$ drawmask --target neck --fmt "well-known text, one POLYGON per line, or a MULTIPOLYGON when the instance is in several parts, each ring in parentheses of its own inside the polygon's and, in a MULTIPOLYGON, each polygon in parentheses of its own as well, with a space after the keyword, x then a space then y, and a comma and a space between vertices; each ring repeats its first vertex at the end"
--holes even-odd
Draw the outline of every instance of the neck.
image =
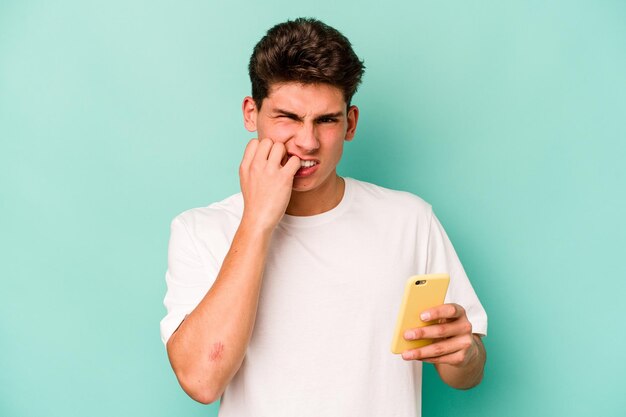
POLYGON ((286 211, 287 215, 300 216, 310 216, 326 212, 336 207, 341 201, 343 197, 345 188, 345 184, 344 179, 335 174, 329 177, 327 181, 314 190, 306 191, 292 191, 291 198, 286 211))

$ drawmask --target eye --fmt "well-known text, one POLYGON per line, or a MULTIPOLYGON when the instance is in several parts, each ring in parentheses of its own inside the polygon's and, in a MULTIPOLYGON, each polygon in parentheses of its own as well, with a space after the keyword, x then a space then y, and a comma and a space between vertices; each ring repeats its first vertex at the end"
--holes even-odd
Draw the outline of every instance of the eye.
POLYGON ((319 123, 333 123, 337 121, 337 119, 335 118, 329 117, 326 117, 319 119, 319 123))
POLYGON ((295 116, 291 115, 280 115, 276 118, 283 120, 297 120, 299 119, 295 116))

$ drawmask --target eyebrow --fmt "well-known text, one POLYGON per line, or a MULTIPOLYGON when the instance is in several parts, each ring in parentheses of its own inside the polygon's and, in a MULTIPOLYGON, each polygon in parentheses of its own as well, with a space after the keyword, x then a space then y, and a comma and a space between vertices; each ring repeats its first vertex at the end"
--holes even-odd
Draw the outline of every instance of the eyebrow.
MULTIPOLYGON (((274 112, 276 114, 286 116, 297 120, 301 120, 304 118, 292 112, 282 109, 275 109, 274 112)), ((344 115, 342 111, 338 111, 338 112, 322 114, 316 117, 315 120, 318 120, 326 118, 336 118, 344 115)))

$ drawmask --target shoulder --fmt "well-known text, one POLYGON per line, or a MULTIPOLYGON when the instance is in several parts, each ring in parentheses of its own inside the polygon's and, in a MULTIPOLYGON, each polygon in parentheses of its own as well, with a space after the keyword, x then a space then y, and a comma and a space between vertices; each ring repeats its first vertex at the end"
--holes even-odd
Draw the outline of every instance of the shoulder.
POLYGON ((365 204, 369 207, 373 207, 379 210, 383 210, 388 213, 409 213, 413 215, 422 215, 427 217, 432 214, 432 206, 420 197, 410 192, 391 189, 374 184, 350 178, 345 178, 354 191, 354 197, 358 204, 365 204))
POLYGON ((213 231, 221 229, 227 230, 237 227, 241 219, 243 208, 243 198, 240 192, 223 200, 204 207, 199 207, 186 210, 176 216, 172 221, 172 228, 177 224, 183 224, 189 233, 197 232, 201 233, 208 230, 213 231))

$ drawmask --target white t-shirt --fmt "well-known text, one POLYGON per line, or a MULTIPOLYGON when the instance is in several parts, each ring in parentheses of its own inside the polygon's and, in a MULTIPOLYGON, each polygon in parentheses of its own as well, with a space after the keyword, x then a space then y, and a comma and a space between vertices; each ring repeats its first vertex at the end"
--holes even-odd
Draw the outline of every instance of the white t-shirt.
MULTIPOLYGON (((243 363, 222 395, 219 417, 281 417, 384 416, 413 417, 421 415, 422 362, 406 361, 390 352, 391 340, 406 280, 411 275, 429 273, 449 273, 451 279, 446 300, 464 306, 475 333, 486 335, 487 317, 445 232, 427 203, 410 193, 395 191, 345 177, 345 194, 339 205, 330 211, 314 216, 302 217, 285 215, 273 235, 263 280, 255 326, 243 363)), ((182 321, 197 305, 214 282, 240 221, 243 208, 242 194, 238 194, 207 207, 188 210, 172 220, 169 250, 169 265, 166 278, 168 288, 164 303, 168 312, 161 324, 161 336, 164 344, 182 321)))

